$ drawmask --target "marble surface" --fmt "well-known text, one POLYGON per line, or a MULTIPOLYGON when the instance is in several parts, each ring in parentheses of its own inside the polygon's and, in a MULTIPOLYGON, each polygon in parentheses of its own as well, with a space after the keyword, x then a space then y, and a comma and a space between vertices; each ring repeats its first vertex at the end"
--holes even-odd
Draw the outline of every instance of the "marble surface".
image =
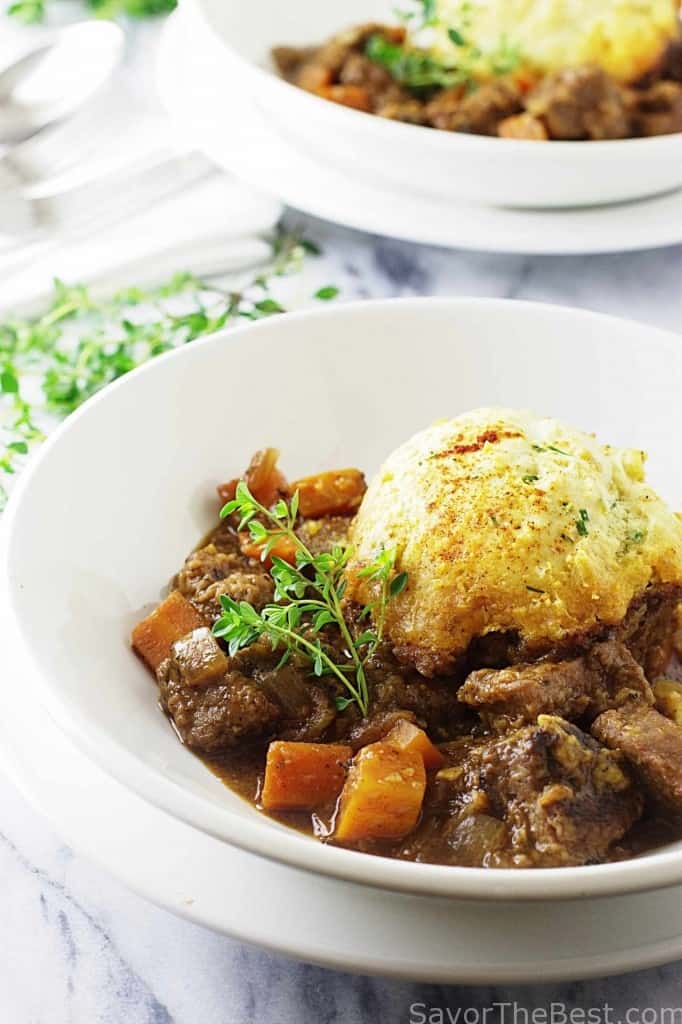
MULTIPOLYGON (((209 932, 148 904, 73 852, 0 774, 0 1024, 325 1024, 438 1024, 463 1020, 464 1024, 498 1024, 502 1011, 486 1009, 497 1003, 517 1003, 516 1024, 530 1024, 523 1011, 558 1003, 598 1013, 589 1020, 573 1018, 573 1024, 620 1024, 629 1008, 636 1013, 626 1024, 680 1024, 682 1017, 665 1017, 660 1011, 681 1005, 682 965, 673 965, 614 979, 566 985, 482 988, 425 986, 338 973, 276 957, 209 932)), ((324 253, 301 274, 283 283, 283 300, 300 306, 322 283, 340 286, 342 300, 403 295, 460 295, 501 296, 573 305, 635 318, 682 332, 682 248, 617 256, 559 257, 519 257, 450 252, 380 239, 333 227, 290 212, 285 219, 322 245, 324 253)), ((531 1024, 548 1024, 538 1017, 531 1024)))
MULTIPOLYGON (((391 1024, 457 1021, 457 1009, 486 1008, 502 1001, 519 1004, 518 1024, 529 1024, 520 1011, 562 1002, 569 1008, 612 1007, 611 1024, 623 1020, 629 1007, 650 1014, 629 1024, 674 1024, 653 1012, 681 1005, 682 964, 613 979, 566 985, 482 988, 424 986, 342 974, 276 957, 211 933, 149 905, 69 850, 8 782, 0 776, 0 873, 3 879, 0 918, 0 1017, 2 1024, 136 1024, 332 1024, 391 1024)), ((424 294, 498 296, 570 304, 640 319, 682 331, 682 248, 613 257, 527 258, 438 251, 365 236, 288 213, 285 219, 321 244, 325 254, 284 285, 294 303, 324 282, 339 285, 342 299, 424 294)), ((499 1009, 487 1019, 499 1022, 499 1009)))

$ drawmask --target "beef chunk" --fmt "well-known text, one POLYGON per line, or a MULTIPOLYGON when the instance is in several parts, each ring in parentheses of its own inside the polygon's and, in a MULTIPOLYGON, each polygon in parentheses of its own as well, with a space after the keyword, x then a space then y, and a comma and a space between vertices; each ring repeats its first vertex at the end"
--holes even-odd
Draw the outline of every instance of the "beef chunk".
POLYGON ((331 550, 335 545, 345 546, 348 542, 348 532, 352 519, 347 516, 329 516, 324 518, 303 520, 297 528, 297 533, 301 540, 309 549, 315 555, 331 550))
POLYGON ((283 45, 274 47, 271 52, 272 58, 282 77, 289 81, 294 81, 297 77, 301 67, 304 63, 311 60, 317 51, 318 47, 296 47, 283 45))
POLYGON ((682 814, 682 729, 653 708, 638 706, 625 706, 619 709, 607 711, 598 717, 592 727, 593 735, 611 749, 622 753, 638 775, 654 802, 677 815, 682 814))
POLYGON ((371 60, 363 54, 354 52, 347 58, 339 74, 339 82, 346 85, 362 86, 367 90, 375 101, 387 94, 400 94, 401 91, 395 80, 387 69, 371 60))
POLYGON ((406 96, 397 96, 391 95, 382 97, 375 110, 376 115, 389 119, 411 124, 423 125, 427 123, 424 104, 420 100, 406 96))
POLYGON ((447 130, 486 135, 497 135, 498 126, 501 121, 522 111, 521 95, 513 82, 502 79, 482 86, 468 95, 463 95, 460 88, 446 89, 439 93, 426 107, 426 117, 429 124, 436 128, 447 130))
POLYGON ((219 680, 203 686, 189 685, 176 658, 172 657, 162 663, 157 672, 161 704, 171 719, 182 741, 195 751, 210 754, 220 753, 243 741, 267 735, 281 716, 281 709, 271 701, 257 684, 237 671, 228 671, 219 680))
POLYGON ((670 81, 660 81, 643 90, 633 90, 630 95, 630 114, 633 134, 648 137, 677 133, 682 131, 682 83, 670 81))
POLYGON ((544 122, 551 138, 563 140, 595 140, 624 138, 631 134, 625 95, 616 82, 598 67, 587 66, 563 70, 547 75, 527 97, 526 108, 530 114, 544 122))
POLYGON ((616 632, 617 638, 623 642, 643 668, 648 679, 652 681, 666 672, 674 650, 676 626, 680 599, 680 589, 676 587, 653 587, 632 603, 622 624, 616 632))
POLYGON ((593 645, 584 657, 560 662, 542 661, 499 670, 481 669, 470 674, 458 694, 459 700, 478 710, 489 724, 498 731, 527 722, 534 722, 539 714, 558 714, 570 720, 586 716, 594 717, 606 708, 618 706, 626 701, 641 700, 649 704, 653 702, 651 691, 641 668, 624 646, 615 640, 593 645))
POLYGON ((256 560, 248 559, 236 550, 230 551, 222 550, 212 542, 190 554, 175 580, 175 585, 209 624, 213 624, 221 614, 219 597, 224 594, 238 601, 247 601, 259 609, 273 599, 273 582, 265 570, 256 560))
POLYGON ((623 836, 642 812, 642 799, 623 766, 622 757, 603 748, 590 737, 560 718, 542 715, 536 724, 524 727, 501 738, 467 741, 452 746, 452 766, 439 773, 435 794, 447 812, 443 819, 445 829, 457 829, 462 821, 471 814, 489 817, 505 825, 506 845, 484 861, 487 866, 542 867, 582 864, 604 860, 612 843, 623 836), (444 788, 439 796, 438 785, 444 788))
POLYGON ((259 640, 232 656, 227 656, 206 629, 198 629, 173 645, 171 657, 158 668, 157 677, 162 705, 171 718, 180 736, 187 745, 202 753, 217 754, 245 741, 273 737, 310 742, 321 737, 333 723, 336 716, 333 694, 324 687, 310 682, 310 666, 295 655, 284 665, 279 664, 281 652, 275 652, 267 640, 259 640))
POLYGON ((458 694, 458 699, 481 712, 487 722, 500 731, 511 725, 517 726, 524 722, 534 722, 539 714, 560 714, 567 719, 580 718, 591 702, 592 681, 583 659, 555 663, 548 662, 520 665, 500 670, 481 669, 470 674, 458 694))

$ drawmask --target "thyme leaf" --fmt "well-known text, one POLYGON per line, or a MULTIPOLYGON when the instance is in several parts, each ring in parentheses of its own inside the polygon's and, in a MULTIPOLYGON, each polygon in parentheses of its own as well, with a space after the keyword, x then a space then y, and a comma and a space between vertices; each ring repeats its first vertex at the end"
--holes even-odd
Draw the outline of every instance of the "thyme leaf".
POLYGON ((295 564, 272 555, 270 573, 274 583, 274 602, 258 611, 246 602, 237 602, 225 595, 220 596, 222 614, 213 627, 213 634, 227 643, 231 655, 263 636, 275 650, 283 649, 283 659, 295 653, 307 659, 315 676, 332 675, 342 684, 349 696, 337 699, 337 707, 341 710, 355 702, 364 716, 370 707, 366 667, 382 640, 387 606, 407 585, 407 574, 395 574, 395 552, 382 550, 371 563, 360 571, 360 576, 379 584, 378 600, 367 609, 374 614, 375 627, 354 638, 343 605, 346 584, 345 571, 352 552, 350 547, 334 546, 330 552, 314 555, 295 532, 298 510, 298 492, 289 503, 281 500, 270 510, 255 499, 244 481, 240 481, 233 500, 224 505, 220 513, 221 518, 236 516, 239 530, 248 529, 253 540, 262 545, 265 558, 284 537, 294 546, 295 564), (337 630, 342 640, 342 656, 331 647, 324 632, 328 627, 337 630))
MULTIPOLYGON (((15 473, 55 419, 62 420, 103 387, 157 355, 244 320, 257 320, 284 312, 284 308, 271 292, 276 279, 300 270, 308 256, 319 253, 318 246, 295 233, 278 232, 270 240, 270 257, 258 273, 234 291, 181 271, 154 288, 128 287, 103 300, 82 285, 69 285, 55 278, 51 303, 40 315, 28 318, 8 317, 0 322, 0 478, 15 473)), ((0 481, 0 510, 8 497, 0 481)))

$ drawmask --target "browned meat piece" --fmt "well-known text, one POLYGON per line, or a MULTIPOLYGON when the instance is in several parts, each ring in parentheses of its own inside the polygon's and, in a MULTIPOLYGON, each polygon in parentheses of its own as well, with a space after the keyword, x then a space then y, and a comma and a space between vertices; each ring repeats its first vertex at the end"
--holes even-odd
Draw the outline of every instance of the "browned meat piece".
POLYGON ((626 138, 630 133, 625 93, 614 80, 598 67, 586 67, 567 69, 547 75, 526 99, 526 108, 531 115, 543 121, 551 138, 562 140, 596 140, 626 138))
POLYGON ((426 106, 426 117, 429 124, 438 129, 488 135, 497 135, 498 125, 505 119, 522 111, 522 101, 519 91, 513 82, 502 79, 482 86, 470 94, 464 94, 460 88, 455 88, 444 90, 434 97, 426 106))
POLYGON ((661 70, 661 77, 678 82, 682 82, 682 40, 671 42, 668 47, 665 54, 661 70))
POLYGON ((243 741, 274 736, 295 740, 311 741, 322 736, 335 719, 336 711, 331 694, 321 686, 310 683, 309 666, 294 657, 289 663, 276 668, 282 652, 273 652, 268 641, 258 641, 233 656, 227 657, 208 631, 201 628, 173 645, 171 657, 162 664, 157 673, 162 705, 172 719, 178 733, 187 745, 201 752, 213 754, 226 750, 243 741))
POLYGON ((302 65, 312 59, 318 48, 314 47, 277 46, 272 49, 271 55, 277 69, 284 78, 290 81, 295 80, 299 72, 302 65))
POLYGON ((498 124, 498 133, 500 137, 514 139, 536 141, 546 141, 549 137, 543 122, 528 113, 522 113, 505 119, 498 124))
POLYGON ((471 673, 458 693, 458 699, 479 711, 486 722, 498 731, 527 722, 534 722, 539 714, 558 714, 570 721, 585 716, 593 717, 610 707, 616 707, 628 701, 642 701, 649 704, 654 703, 651 689, 639 665, 623 645, 614 640, 595 645, 581 658, 559 662, 541 661, 530 664, 523 664, 500 670, 483 669, 471 673))
POLYGON ((534 722, 541 713, 560 714, 569 720, 583 716, 590 703, 593 680, 582 658, 557 663, 541 662, 498 670, 482 669, 470 674, 458 693, 458 699, 479 711, 493 728, 501 732, 510 726, 517 726, 524 722, 534 722))
POLYGON ((667 671, 674 647, 677 617, 681 593, 678 587, 652 588, 632 604, 622 624, 617 631, 616 635, 628 648, 636 659, 643 667, 648 679, 654 680, 667 671))
POLYGON ((471 714, 456 701, 456 685, 450 680, 427 680, 415 672, 400 672, 390 665, 379 667, 370 673, 370 680, 372 696, 371 718, 389 711, 412 712, 418 724, 429 732, 430 737, 436 742, 460 735, 466 727, 471 725, 471 714))
POLYGON ((301 540, 309 549, 315 555, 331 550, 336 545, 345 546, 348 542, 348 533, 351 521, 347 516, 330 516, 320 519, 312 519, 303 521, 297 529, 297 533, 301 540))
POLYGON ((615 640, 610 640, 595 645, 589 649, 584 659, 593 680, 592 698, 588 710, 588 716, 593 717, 610 708, 622 706, 629 703, 653 704, 653 693, 641 667, 626 646, 615 640))
POLYGON ((299 66, 298 79, 301 85, 300 75, 308 68, 313 67, 325 70, 329 75, 329 82, 338 81, 343 68, 351 54, 362 52, 369 38, 376 34, 382 35, 394 42, 399 43, 404 39, 404 29, 387 26, 377 23, 366 23, 338 33, 321 46, 309 53, 299 66))
POLYGON ((400 95, 401 91, 395 80, 386 68, 372 61, 362 53, 354 52, 349 55, 340 71, 339 78, 340 83, 347 85, 363 86, 368 91, 375 102, 381 97, 391 93, 400 95))
POLYGON ((630 112, 633 134, 648 137, 677 133, 682 131, 682 83, 671 81, 661 81, 644 90, 633 90, 630 95, 630 112))
POLYGON ((419 100, 405 95, 403 98, 393 98, 388 100, 384 96, 374 111, 378 116, 410 124, 425 125, 426 121, 425 105, 419 100))
POLYGON ((161 704, 172 720, 178 734, 185 744, 196 751, 209 754, 221 753, 242 741, 268 735, 282 714, 281 709, 271 701, 257 684, 237 671, 228 671, 219 681, 203 686, 189 685, 177 660, 173 656, 162 663, 157 673, 161 704))
POLYGON ((597 718, 592 727, 593 735, 613 750, 621 752, 633 767, 654 801, 675 814, 682 814, 682 729, 653 708, 637 706, 626 707, 606 712, 597 718))
POLYGON ((487 866, 546 867, 592 863, 604 860, 612 843, 622 837, 641 814, 642 798, 623 766, 622 757, 607 750, 577 728, 557 717, 541 715, 537 723, 492 740, 466 741, 453 745, 453 764, 438 774, 431 810, 442 813, 442 825, 457 850, 462 838, 457 831, 471 814, 495 820, 505 826, 491 852, 484 852, 480 862, 487 866))
POLYGON ((176 587, 191 603, 210 625, 221 616, 220 595, 227 595, 238 601, 247 601, 259 609, 273 599, 273 582, 259 562, 246 558, 237 551, 222 551, 212 542, 190 554, 175 581, 176 587))

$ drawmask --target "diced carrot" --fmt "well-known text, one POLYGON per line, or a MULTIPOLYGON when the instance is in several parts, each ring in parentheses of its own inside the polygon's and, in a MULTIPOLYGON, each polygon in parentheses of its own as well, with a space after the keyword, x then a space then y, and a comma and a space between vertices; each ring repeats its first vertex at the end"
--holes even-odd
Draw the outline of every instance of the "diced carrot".
POLYGON ((445 759, 441 752, 431 741, 424 730, 420 728, 410 721, 402 718, 393 727, 386 737, 386 741, 400 750, 414 751, 422 756, 426 771, 434 770, 444 765, 445 759))
POLYGON ((323 86, 315 90, 318 95, 333 102, 358 110, 371 113, 372 107, 371 98, 367 89, 362 86, 337 84, 323 86))
POLYGON ((272 556, 278 557, 293 565, 296 560, 296 546, 290 538, 285 536, 279 537, 265 559, 263 556, 267 542, 255 542, 247 532, 239 533, 240 549, 244 555, 262 562, 268 569, 272 564, 272 556))
POLYGON ((354 760, 341 795, 334 836, 339 843, 352 844, 364 841, 384 839, 401 839, 415 827, 420 815, 426 784, 426 776, 422 754, 399 748, 385 741, 363 747, 354 760))
POLYGON ((269 744, 263 789, 261 795, 261 804, 264 810, 310 810, 335 800, 343 787, 352 752, 349 746, 316 743, 275 741, 269 744))
POLYGON ((365 475, 355 468, 324 472, 298 480, 291 485, 291 493, 299 492, 299 513, 305 518, 318 518, 334 515, 351 515, 358 509, 366 489, 365 475))
POLYGON ((198 613, 179 591, 173 591, 151 614, 136 625, 132 632, 132 646, 153 671, 170 655, 172 644, 203 624, 198 613))

